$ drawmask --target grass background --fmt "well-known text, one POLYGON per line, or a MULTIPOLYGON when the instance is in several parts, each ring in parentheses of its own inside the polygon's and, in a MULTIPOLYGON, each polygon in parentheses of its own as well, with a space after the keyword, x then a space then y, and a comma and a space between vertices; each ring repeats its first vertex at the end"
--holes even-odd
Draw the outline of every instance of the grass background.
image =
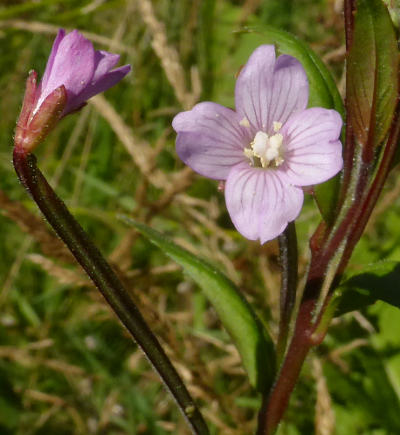
MULTIPOLYGON (((262 38, 242 30, 272 25, 292 32, 310 44, 325 59, 342 90, 344 58, 341 0, 192 0, 124 0, 14 1, 0 0, 0 284, 0 434, 187 434, 185 423, 147 363, 88 280, 37 212, 36 208, 17 181, 11 163, 12 137, 28 71, 33 68, 42 74, 57 28, 77 28, 93 40, 96 48, 121 53, 121 63, 131 63, 134 71, 116 87, 93 99, 82 111, 63 120, 36 153, 40 166, 66 203, 117 269, 199 404, 214 434, 245 434, 254 432, 259 397, 249 388, 238 354, 198 288, 167 257, 116 219, 116 213, 126 213, 168 234, 180 244, 213 262, 238 284, 274 336, 277 331, 279 268, 275 241, 262 246, 247 241, 234 231, 216 183, 194 174, 176 158, 171 117, 201 100, 212 100, 232 107, 235 74, 262 38)), ((280 434, 400 434, 400 311, 378 302, 371 308, 335 319, 325 342, 307 361, 280 434)), ((395 168, 366 232, 353 255, 350 270, 357 271, 367 264, 383 259, 400 260, 400 191, 399 172, 395 168)), ((297 223, 300 247, 300 270, 304 273, 308 255, 307 241, 318 223, 318 212, 309 197, 297 223)))

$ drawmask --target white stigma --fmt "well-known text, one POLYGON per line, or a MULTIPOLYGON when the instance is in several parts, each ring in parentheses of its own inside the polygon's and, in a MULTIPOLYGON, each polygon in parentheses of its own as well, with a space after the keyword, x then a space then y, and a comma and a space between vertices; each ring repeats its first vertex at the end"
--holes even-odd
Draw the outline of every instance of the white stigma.
POLYGON ((270 166, 278 167, 284 162, 282 145, 283 141, 283 135, 277 132, 282 128, 282 123, 278 122, 274 122, 273 127, 275 134, 270 136, 268 136, 264 131, 258 131, 250 145, 251 148, 244 148, 244 154, 251 162, 252 166, 260 166, 257 161, 258 159, 262 168, 272 167, 270 166))

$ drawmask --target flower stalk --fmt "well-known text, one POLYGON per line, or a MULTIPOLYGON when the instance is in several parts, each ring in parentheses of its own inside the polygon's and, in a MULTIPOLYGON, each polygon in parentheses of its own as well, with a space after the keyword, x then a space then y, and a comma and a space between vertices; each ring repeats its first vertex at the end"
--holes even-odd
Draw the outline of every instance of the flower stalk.
POLYGON ((207 426, 199 410, 180 377, 162 348, 160 344, 148 326, 131 297, 111 267, 80 225, 69 212, 65 205, 50 186, 36 164, 36 159, 34 155, 26 152, 23 148, 15 147, 13 157, 14 167, 21 182, 55 231, 68 247, 76 259, 89 276, 120 320, 143 351, 171 393, 192 430, 192 434, 205 435, 209 433, 207 426))
POLYGON ((282 269, 281 278, 280 301, 280 313, 279 330, 276 350, 278 366, 282 360, 285 352, 289 334, 292 315, 295 304, 296 296, 296 292, 298 281, 298 255, 296 230, 294 222, 290 222, 284 232, 278 237, 281 268, 282 269))

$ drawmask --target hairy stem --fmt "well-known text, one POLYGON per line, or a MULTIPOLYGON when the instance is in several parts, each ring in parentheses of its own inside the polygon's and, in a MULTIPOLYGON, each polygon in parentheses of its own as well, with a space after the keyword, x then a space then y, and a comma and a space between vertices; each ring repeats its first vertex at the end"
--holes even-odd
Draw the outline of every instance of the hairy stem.
MULTIPOLYGON (((392 164, 400 139, 400 101, 397 105, 394 115, 391 127, 389 131, 389 135, 378 170, 368 190, 368 192, 358 212, 358 216, 354 223, 354 227, 350 233, 349 239, 350 239, 342 258, 342 262, 346 265, 357 242, 361 236, 368 222, 370 216, 375 206, 391 168, 392 164)), ((341 265, 341 269, 343 269, 344 265, 341 265)))
POLYGON ((63 241, 103 295, 108 303, 143 351, 157 372, 176 401, 194 434, 205 435, 209 433, 207 426, 200 412, 177 372, 156 338, 146 323, 130 295, 115 273, 80 225, 69 212, 65 205, 55 193, 37 166, 35 156, 27 153, 22 149, 15 147, 14 152, 14 166, 20 180, 32 197, 45 217, 58 235, 63 241))
POLYGON ((296 230, 294 222, 290 222, 282 235, 279 236, 279 240, 280 261, 282 270, 281 279, 280 302, 280 312, 279 331, 276 350, 278 363, 279 365, 284 355, 290 330, 290 323, 295 302, 298 277, 298 255, 296 230))
POLYGON ((345 29, 345 33, 346 47, 347 51, 349 50, 352 44, 353 39, 354 27, 354 16, 356 0, 345 0, 344 3, 344 9, 345 29))
MULTIPOLYGON (((340 203, 344 200, 350 180, 353 167, 355 147, 355 145, 352 125, 349 121, 349 101, 347 96, 345 101, 346 117, 345 146, 343 155, 344 167, 341 183, 341 196, 339 199, 340 203)), ((354 24, 355 0, 345 0, 344 5, 345 34, 346 46, 346 57, 348 57, 353 42, 354 24)), ((349 95, 348 88, 350 81, 348 75, 348 70, 346 67, 346 95, 349 95)))

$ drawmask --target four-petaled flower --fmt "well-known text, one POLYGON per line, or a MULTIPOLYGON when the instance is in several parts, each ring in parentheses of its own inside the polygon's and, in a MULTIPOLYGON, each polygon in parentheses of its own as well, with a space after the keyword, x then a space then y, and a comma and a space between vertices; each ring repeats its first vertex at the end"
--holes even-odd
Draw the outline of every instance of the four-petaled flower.
POLYGON ((66 34, 64 30, 60 29, 54 42, 41 82, 36 86, 37 73, 32 70, 28 78, 23 107, 17 125, 15 139, 16 146, 29 152, 41 141, 60 118, 81 108, 89 98, 117 84, 132 68, 128 65, 113 69, 119 60, 119 55, 100 50, 94 50, 92 43, 76 30, 66 34))
POLYGON ((342 146, 339 140, 343 120, 336 111, 322 108, 307 108, 309 88, 306 74, 300 62, 292 56, 282 55, 276 59, 274 45, 262 45, 255 50, 240 73, 235 88, 235 111, 211 102, 198 103, 192 110, 179 113, 173 120, 173 127, 177 133, 176 149, 180 158, 195 171, 212 179, 225 180, 225 198, 228 211, 235 226, 242 235, 251 240, 259 240, 263 243, 274 238, 283 232, 287 225, 299 215, 303 202, 303 187, 323 182, 337 174, 342 169, 342 146))

